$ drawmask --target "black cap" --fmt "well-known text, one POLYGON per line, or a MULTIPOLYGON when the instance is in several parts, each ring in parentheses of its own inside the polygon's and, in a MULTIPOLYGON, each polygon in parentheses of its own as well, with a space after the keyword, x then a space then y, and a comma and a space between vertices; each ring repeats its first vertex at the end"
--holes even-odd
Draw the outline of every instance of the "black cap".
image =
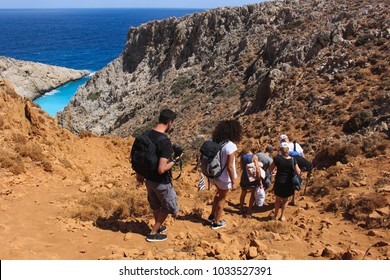
POLYGON ((266 150, 266 152, 272 152, 274 150, 273 146, 269 145, 267 145, 266 150))

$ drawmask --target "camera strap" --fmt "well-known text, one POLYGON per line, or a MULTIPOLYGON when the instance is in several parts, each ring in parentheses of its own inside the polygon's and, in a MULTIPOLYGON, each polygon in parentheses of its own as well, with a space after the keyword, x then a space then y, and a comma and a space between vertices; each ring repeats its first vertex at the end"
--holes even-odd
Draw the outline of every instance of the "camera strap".
POLYGON ((183 166, 181 158, 180 157, 178 164, 179 162, 179 167, 180 171, 179 175, 175 178, 172 177, 172 173, 171 171, 171 176, 173 180, 176 180, 180 178, 182 173, 182 166, 183 166))

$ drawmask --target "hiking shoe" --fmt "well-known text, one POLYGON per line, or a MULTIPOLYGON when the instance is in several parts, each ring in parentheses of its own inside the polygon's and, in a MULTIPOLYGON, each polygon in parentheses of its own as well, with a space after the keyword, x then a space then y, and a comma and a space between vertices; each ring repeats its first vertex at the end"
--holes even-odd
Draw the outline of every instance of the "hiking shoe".
POLYGON ((161 234, 165 233, 167 231, 167 227, 163 225, 158 229, 158 231, 157 232, 161 234))
POLYGON ((226 226, 228 224, 224 221, 220 221, 217 223, 213 223, 211 226, 211 227, 213 230, 217 230, 218 229, 226 226))
POLYGON ((149 242, 156 242, 165 241, 167 239, 167 235, 161 234, 162 233, 158 233, 154 234, 148 234, 146 240, 149 242))
POLYGON ((210 214, 208 218, 206 219, 209 223, 213 223, 214 219, 215 218, 213 214, 210 214))

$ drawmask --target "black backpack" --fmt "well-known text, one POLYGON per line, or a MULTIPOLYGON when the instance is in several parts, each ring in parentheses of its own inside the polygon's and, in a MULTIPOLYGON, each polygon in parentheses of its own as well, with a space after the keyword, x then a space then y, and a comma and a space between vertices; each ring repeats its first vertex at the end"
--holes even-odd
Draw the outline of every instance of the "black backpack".
POLYGON ((294 146, 294 150, 289 153, 293 158, 295 158, 299 167, 302 171, 306 171, 311 172, 314 167, 312 163, 301 155, 301 154, 296 151, 296 141, 294 140, 293 142, 294 146))
POLYGON ((158 143, 166 139, 164 135, 159 136, 159 138, 154 142, 151 140, 150 135, 151 131, 149 130, 138 136, 136 138, 133 144, 131 152, 131 162, 133 170, 142 175, 144 178, 149 179, 156 174, 159 161, 159 157, 157 154, 157 147, 158 143))
POLYGON ((297 155, 292 157, 296 160, 299 167, 302 171, 306 171, 311 172, 314 167, 312 163, 310 161, 303 157, 299 155, 297 155))
POLYGON ((207 177, 211 179, 214 178, 218 178, 222 173, 226 166, 222 167, 221 158, 221 149, 227 142, 222 143, 220 144, 215 142, 211 140, 206 140, 202 145, 200 149, 200 165, 202 173, 207 177))

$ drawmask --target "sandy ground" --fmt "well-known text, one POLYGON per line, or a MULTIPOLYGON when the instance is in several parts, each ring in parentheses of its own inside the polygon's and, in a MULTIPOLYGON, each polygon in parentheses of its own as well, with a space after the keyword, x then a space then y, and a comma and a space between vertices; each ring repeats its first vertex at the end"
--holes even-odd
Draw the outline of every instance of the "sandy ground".
POLYGON ((187 162, 181 178, 174 182, 180 209, 178 216, 167 220, 168 241, 149 244, 145 239, 153 220, 147 204, 145 187, 137 185, 129 163, 129 151, 133 140, 112 137, 76 136, 58 127, 55 120, 27 101, 17 97, 3 84, 0 102, 1 111, 0 190, 0 259, 17 260, 39 260, 156 259, 186 260, 199 259, 267 259, 271 260, 294 259, 302 260, 321 259, 345 259, 388 260, 390 239, 388 227, 389 209, 389 160, 387 154, 371 158, 358 157, 347 164, 338 164, 336 174, 330 169, 316 170, 307 186, 307 193, 298 195, 298 206, 288 206, 285 222, 271 220, 274 198, 272 193, 267 197, 268 206, 257 207, 251 218, 238 215, 239 189, 231 192, 228 197, 223 217, 229 225, 214 232, 205 220, 209 214, 214 190, 197 191, 199 175, 194 169, 194 162, 187 162), (367 214, 369 218, 358 221, 348 217, 344 208, 325 211, 332 202, 342 199, 352 202, 368 194, 384 198, 385 202, 367 214), (316 186, 333 181, 330 191, 322 196, 314 195, 316 186), (367 219, 379 221, 379 226, 367 227, 367 219), (344 178, 337 186, 337 178, 344 178), (353 176, 357 169, 360 176, 353 176))

